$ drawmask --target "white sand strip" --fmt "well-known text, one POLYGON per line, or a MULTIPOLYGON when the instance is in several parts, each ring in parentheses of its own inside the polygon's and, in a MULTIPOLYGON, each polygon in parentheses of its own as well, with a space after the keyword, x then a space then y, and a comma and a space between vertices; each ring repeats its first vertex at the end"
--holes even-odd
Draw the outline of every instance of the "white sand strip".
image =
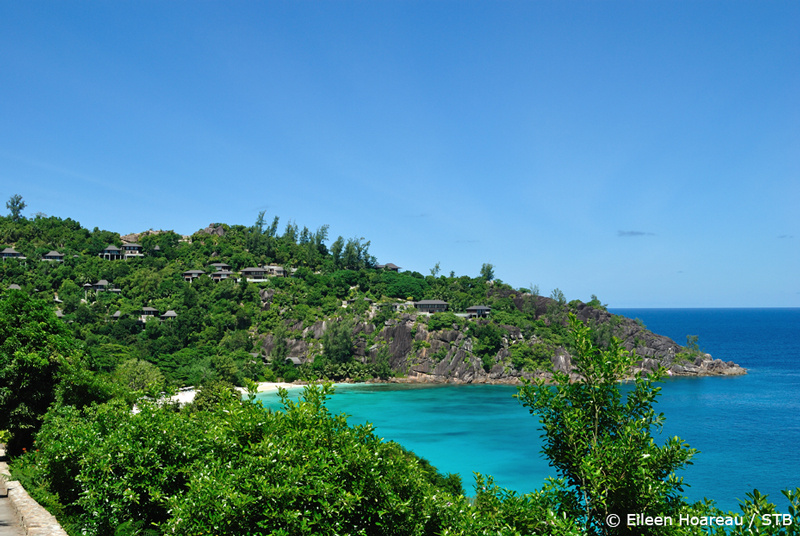
MULTIPOLYGON (((298 384, 282 382, 261 382, 257 384, 257 392, 261 393, 264 392, 277 392, 279 388, 283 388, 287 389, 301 387, 304 385, 298 384)), ((185 405, 190 403, 194 400, 196 393, 196 388, 192 387, 182 389, 175 395, 167 399, 171 402, 177 402, 181 405, 185 405)), ((244 395, 246 393, 246 389, 241 387, 235 388, 244 395)))

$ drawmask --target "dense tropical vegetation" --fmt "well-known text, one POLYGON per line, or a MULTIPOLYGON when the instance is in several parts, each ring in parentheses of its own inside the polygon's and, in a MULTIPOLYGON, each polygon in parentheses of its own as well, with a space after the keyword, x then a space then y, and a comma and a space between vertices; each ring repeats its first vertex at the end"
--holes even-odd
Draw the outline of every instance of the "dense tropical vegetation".
POLYGON ((385 378, 404 371, 392 371, 378 339, 380 327, 396 318, 406 301, 445 300, 451 312, 418 318, 434 331, 455 326, 468 328, 488 372, 507 326, 518 328, 537 345, 521 344, 510 348, 514 368, 529 370, 541 368, 559 347, 566 346, 566 302, 558 289, 553 294, 562 301, 539 298, 537 289, 514 289, 494 277, 492 265, 484 265, 480 277, 431 275, 377 269, 365 238, 338 238, 329 246, 327 225, 313 231, 290 222, 279 235, 277 217, 267 226, 262 212, 253 226, 215 224, 186 238, 169 231, 142 234, 139 238, 144 256, 125 260, 107 260, 98 256, 108 245, 122 246, 120 234, 96 229, 89 231, 73 220, 39 215, 32 219, 10 216, 0 219, 0 249, 13 246, 26 260, 7 258, 0 265, 1 286, 17 285, 30 295, 53 301, 67 328, 82 345, 87 366, 95 372, 124 378, 136 362, 139 370, 151 363, 161 374, 150 387, 198 385, 217 379, 243 386, 247 380, 297 379, 302 376, 341 378, 385 378), (287 361, 289 342, 310 338, 306 330, 328 319, 335 319, 324 339, 310 345, 309 366, 302 370, 287 361), (292 277, 273 277, 256 285, 236 276, 235 271, 261 265, 278 265, 292 271, 292 277), (480 304, 493 308, 490 321, 469 324, 452 313, 480 304), (227 263, 234 275, 218 282, 212 280, 214 262, 227 263), (64 255, 64 262, 47 262, 40 259, 53 249, 64 255), (360 322, 377 326, 377 330, 345 333, 360 322), (368 349, 364 359, 353 360, 354 346, 368 349), (182 273, 196 269, 204 274, 188 282, 182 273), (162 322, 157 316, 173 310, 177 316, 162 322), (113 291, 93 288, 104 280, 113 291), (143 308, 153 308, 157 314, 142 316, 143 308))
MULTIPOLYGON (((608 524, 608 516, 640 511, 657 515, 723 516, 711 503, 687 504, 675 472, 696 453, 677 438, 657 446, 650 435, 663 418, 653 412, 658 375, 637 374, 631 392, 624 397, 618 388, 634 360, 605 327, 593 329, 578 322, 560 290, 540 301, 534 288, 524 294, 492 279, 494 267, 486 264, 478 278, 430 275, 376 270, 365 239, 337 239, 328 249, 326 226, 313 232, 290 223, 279 237, 277 218, 267 227, 262 213, 252 227, 216 225, 187 239, 170 232, 141 236, 146 256, 125 261, 107 261, 97 256, 109 243, 121 245, 119 234, 82 229, 76 222, 40 216, 30 220, 13 213, 0 221, 0 245, 22 252, 28 260, 6 259, 0 268, 4 290, 0 299, 0 429, 9 430, 14 474, 35 497, 59 517, 71 535, 197 534, 233 535, 358 534, 436 535, 723 534, 726 529, 700 526, 634 527, 608 524), (481 302, 492 306, 492 321, 472 321, 448 312, 428 316, 424 329, 434 332, 456 326, 467 331, 484 366, 492 366, 507 325, 537 336, 537 345, 511 345, 510 356, 520 368, 543 365, 556 347, 568 348, 582 383, 554 371, 554 384, 531 383, 520 388, 519 398, 541 420, 546 438, 544 452, 560 475, 542 489, 521 495, 497 487, 489 476, 477 475, 474 491, 465 493, 457 476, 439 474, 430 464, 394 443, 380 440, 369 426, 349 426, 343 416, 330 415, 324 402, 333 392, 329 384, 309 385, 298 403, 285 398, 283 411, 267 411, 250 396, 242 398, 232 385, 248 385, 252 379, 335 376, 350 366, 349 375, 392 376, 385 347, 378 344, 371 361, 353 360, 361 335, 352 333, 357 322, 387 323, 396 318, 394 305, 409 299, 447 299, 456 313, 481 302), (188 283, 181 274, 188 269, 204 270, 219 258, 236 269, 271 263, 297 268, 293 278, 273 278, 257 285, 231 279, 214 283, 206 274, 188 283), (314 348, 315 360, 299 369, 287 360, 289 343, 322 319, 330 324, 314 348), (201 386, 193 403, 183 407, 163 401, 168 389, 187 384, 201 386), (137 321, 144 306, 178 312, 174 319, 137 321), (121 293, 84 290, 84 283, 111 281, 121 293), (67 254, 63 263, 50 263, 37 260, 53 248, 67 254), (268 356, 261 353, 263 338, 272 340, 268 356)), ((776 507, 755 491, 742 506, 744 514, 773 514, 776 507)), ((758 524, 760 534, 798 534, 798 527, 758 524)), ((794 517, 800 502, 800 489, 787 493, 794 517)), ((733 534, 745 534, 747 527, 733 527, 733 534)))

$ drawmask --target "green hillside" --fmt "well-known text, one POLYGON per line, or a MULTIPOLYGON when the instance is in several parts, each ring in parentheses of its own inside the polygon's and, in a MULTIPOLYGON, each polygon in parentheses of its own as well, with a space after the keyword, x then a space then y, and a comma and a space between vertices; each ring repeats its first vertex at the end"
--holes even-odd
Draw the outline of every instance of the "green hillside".
POLYGON ((530 289, 516 290, 493 278, 491 265, 484 266, 483 277, 439 275, 437 266, 429 275, 381 267, 369 251, 370 242, 362 238, 338 238, 329 244, 327 225, 313 231, 289 222, 280 234, 278 217, 267 226, 262 212, 253 226, 214 224, 185 238, 173 232, 149 231, 123 241, 118 233, 96 229, 89 231, 73 220, 54 217, 0 218, 0 249, 11 248, 23 258, 6 257, 0 265, 0 286, 18 285, 29 294, 50 301, 78 340, 85 341, 90 368, 110 374, 132 358, 158 366, 168 383, 177 386, 201 384, 212 379, 223 379, 241 385, 247 380, 295 379, 310 376, 367 378, 403 374, 406 370, 387 370, 387 353, 381 351, 380 329, 404 312, 416 312, 412 302, 439 300, 447 303, 447 313, 421 318, 432 332, 447 325, 465 328, 476 343, 474 353, 484 360, 487 371, 501 346, 506 326, 513 326, 538 343, 514 346, 512 366, 532 371, 541 361, 549 359, 559 346, 566 346, 566 303, 561 292, 554 292, 555 300, 538 298, 530 289), (361 323, 378 328, 330 335, 307 346, 301 368, 287 359, 292 341, 311 340, 306 330, 328 319, 351 329, 361 323), (475 304, 491 307, 490 321, 466 323, 466 310, 475 304), (126 245, 141 246, 141 252, 128 258, 112 258, 102 253, 110 246, 122 248, 126 245), (252 276, 246 269, 266 266, 286 276, 252 276), (63 260, 45 260, 49 253, 63 254, 63 260))

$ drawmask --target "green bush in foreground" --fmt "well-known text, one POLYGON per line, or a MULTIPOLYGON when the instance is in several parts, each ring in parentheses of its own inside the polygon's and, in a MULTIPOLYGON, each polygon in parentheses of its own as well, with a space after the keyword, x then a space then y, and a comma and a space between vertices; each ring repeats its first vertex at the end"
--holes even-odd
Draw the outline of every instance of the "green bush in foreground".
POLYGON ((303 400, 294 404, 282 394, 286 411, 267 414, 254 405, 242 404, 235 408, 227 407, 239 430, 220 430, 220 437, 235 433, 237 439, 225 455, 203 460, 191 474, 185 494, 170 501, 172 516, 163 529, 165 533, 188 535, 210 533, 220 535, 262 534, 432 534, 438 531, 437 504, 430 500, 434 493, 415 460, 394 443, 381 441, 368 426, 349 427, 344 416, 330 416, 323 404, 330 387, 308 387, 303 400))
POLYGON ((454 503, 465 500, 435 487, 416 457, 408 454, 399 445, 376 438, 370 426, 348 426, 344 416, 331 416, 323 405, 332 388, 328 386, 309 386, 300 402, 290 402, 283 392, 285 412, 270 412, 250 401, 221 399, 216 406, 182 411, 143 402, 135 413, 121 401, 95 405, 82 411, 70 406, 55 406, 47 416, 37 439, 38 451, 25 457, 23 474, 53 495, 63 516, 62 520, 74 534, 109 535, 122 525, 128 530, 153 529, 162 534, 266 535, 271 534, 439 534, 454 503))
POLYGON ((623 519, 630 512, 657 512, 661 515, 676 515, 684 502, 681 494, 684 485, 681 478, 675 477, 675 471, 690 463, 695 451, 677 437, 671 438, 662 446, 656 445, 651 434, 652 429, 661 427, 664 419, 663 414, 656 414, 652 406, 661 388, 653 386, 663 372, 651 375, 637 374, 633 388, 625 398, 621 392, 619 381, 627 377, 634 363, 635 355, 622 348, 618 340, 613 339, 607 349, 602 350, 593 345, 591 330, 570 313, 570 323, 574 339, 572 362, 575 372, 581 376, 582 381, 572 382, 567 374, 553 371, 553 388, 542 381, 522 386, 517 396, 543 424, 545 443, 542 451, 566 482, 571 493, 565 505, 570 516, 580 522, 587 534, 617 534, 619 529, 606 525, 607 516, 616 515, 623 519))
POLYGON ((543 427, 545 441, 542 451, 561 478, 544 487, 555 493, 550 503, 551 508, 577 524, 581 534, 609 536, 627 534, 699 535, 756 534, 786 536, 799 535, 800 489, 783 492, 791 504, 786 514, 793 518, 792 524, 777 524, 765 517, 776 513, 776 507, 755 489, 741 505, 741 514, 720 511, 711 500, 690 505, 682 495, 684 483, 674 472, 688 464, 697 451, 677 437, 670 438, 662 445, 656 445, 651 431, 662 427, 664 416, 655 412, 653 406, 660 391, 654 384, 663 377, 663 369, 650 375, 636 374, 632 389, 623 397, 619 382, 628 377, 635 360, 635 353, 625 351, 614 337, 604 350, 593 344, 594 333, 570 312, 569 319, 573 339, 572 352, 573 371, 582 377, 574 383, 567 374, 554 371, 552 386, 542 381, 522 385, 517 396, 533 415, 538 416, 543 427), (672 524, 647 526, 643 523, 628 525, 628 514, 671 518, 672 524), (744 521, 744 525, 720 525, 725 522, 744 521), (746 526, 752 519, 753 527, 746 526))
POLYGON ((77 359, 78 347, 63 323, 57 319, 51 307, 43 300, 32 299, 21 290, 11 290, 0 299, 0 428, 10 431, 8 447, 9 454, 15 455, 30 447, 41 424, 42 417, 56 397, 56 386, 61 378, 77 359))

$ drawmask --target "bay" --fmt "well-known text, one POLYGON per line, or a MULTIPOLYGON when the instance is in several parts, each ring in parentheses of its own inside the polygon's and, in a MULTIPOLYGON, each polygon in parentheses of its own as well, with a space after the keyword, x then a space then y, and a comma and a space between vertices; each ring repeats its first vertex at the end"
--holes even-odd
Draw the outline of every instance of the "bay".
MULTIPOLYGON (((666 423, 656 442, 676 434, 701 452, 694 458, 694 464, 679 473, 689 485, 684 494, 691 500, 714 499, 722 509, 738 509, 738 500, 756 487, 780 506, 787 504, 779 490, 800 486, 800 337, 800 309, 627 309, 611 311, 641 320, 653 331, 685 344, 686 335, 698 335, 700 347, 717 358, 735 362, 749 369, 748 375, 737 377, 676 378, 665 380, 656 410, 665 413, 666 423)), ((370 385, 340 385, 327 405, 331 412, 348 414, 350 424, 372 423, 378 436, 397 442, 430 460, 440 471, 461 474, 467 494, 472 494, 473 472, 491 475, 499 485, 522 493, 536 489, 555 473, 540 453, 542 434, 535 418, 513 398, 517 388, 503 385, 416 385, 374 384, 370 385)), ((264 405, 276 409, 281 406, 275 395, 261 394, 264 405)))
POLYGON ((732 377, 675 378, 665 382, 658 407, 667 416, 663 435, 678 435, 700 451, 691 467, 683 471, 684 478, 691 486, 685 494, 691 499, 714 498, 722 508, 735 509, 745 493, 757 488, 779 506, 787 504, 779 490, 800 486, 800 343, 800 308, 726 309, 628 309, 611 311, 633 318, 640 318, 650 330, 685 344, 687 335, 698 335, 701 349, 724 361, 733 361, 748 369, 748 375, 732 377))

